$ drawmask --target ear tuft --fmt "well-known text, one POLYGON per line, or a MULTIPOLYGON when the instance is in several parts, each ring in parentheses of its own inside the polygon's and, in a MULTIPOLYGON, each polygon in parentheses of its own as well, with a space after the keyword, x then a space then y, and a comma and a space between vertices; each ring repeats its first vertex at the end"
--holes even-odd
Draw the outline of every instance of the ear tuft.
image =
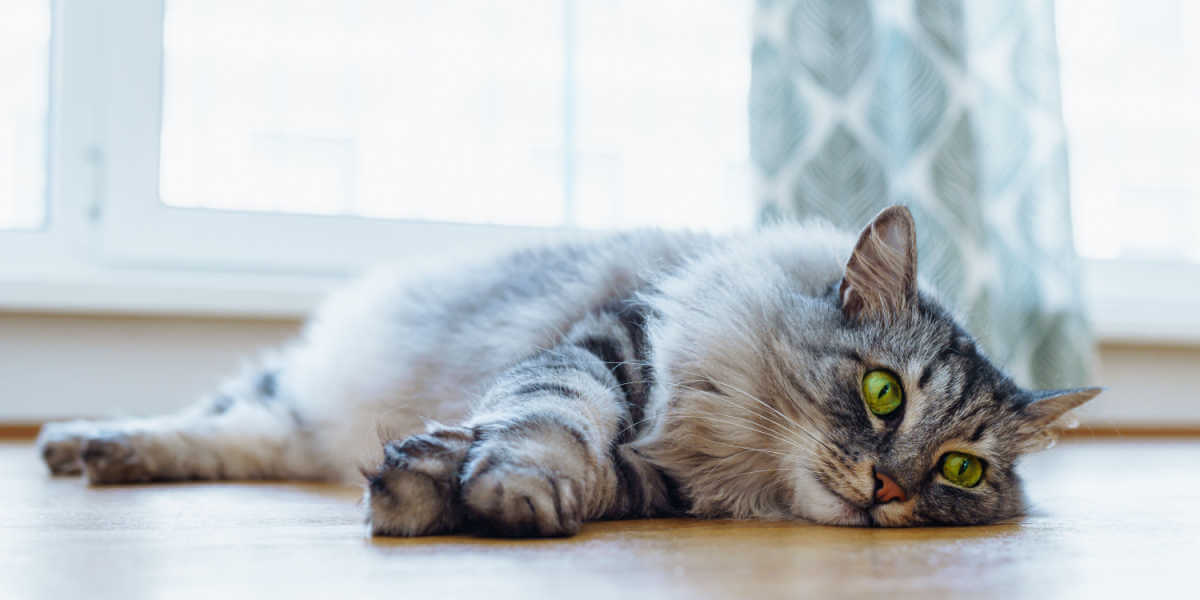
POLYGON ((1104 389, 1097 387, 1060 390, 1041 390, 1031 392, 1033 400, 1022 408, 1022 423, 1020 429, 1022 452, 1036 451, 1051 447, 1055 442, 1061 430, 1074 428, 1077 423, 1070 411, 1080 406, 1100 393, 1104 389))
POLYGON ((846 266, 839 294, 843 313, 850 319, 872 318, 889 319, 900 316, 915 306, 917 299, 917 256, 914 220, 906 207, 895 205, 882 210, 863 231, 846 266))

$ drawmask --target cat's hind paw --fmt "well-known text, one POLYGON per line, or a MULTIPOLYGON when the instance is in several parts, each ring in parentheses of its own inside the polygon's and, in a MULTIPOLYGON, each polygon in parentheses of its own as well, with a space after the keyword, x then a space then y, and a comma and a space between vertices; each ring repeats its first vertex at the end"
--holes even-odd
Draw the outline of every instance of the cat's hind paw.
POLYGON ((86 422, 56 422, 45 424, 40 431, 34 446, 53 476, 75 476, 83 473, 83 465, 81 455, 82 445, 89 432, 86 422))
POLYGON ((102 433, 83 441, 80 454, 86 478, 89 484, 98 485, 136 483, 144 483, 154 480, 153 471, 147 459, 146 453, 138 449, 134 436, 123 434, 102 433))
POLYGON ((419 536, 461 531, 463 522, 463 511, 458 498, 458 483, 459 469, 474 439, 472 431, 466 428, 439 428, 430 432, 387 443, 384 448, 385 459, 377 469, 364 471, 367 481, 365 502, 368 507, 367 522, 373 536, 419 536))

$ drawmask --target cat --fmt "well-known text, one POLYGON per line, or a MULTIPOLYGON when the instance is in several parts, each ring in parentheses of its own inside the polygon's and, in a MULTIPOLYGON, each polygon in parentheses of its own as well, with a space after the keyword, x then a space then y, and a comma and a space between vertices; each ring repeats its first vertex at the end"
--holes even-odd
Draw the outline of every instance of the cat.
POLYGON ((91 484, 218 479, 347 480, 365 476, 366 523, 373 535, 411 536, 452 533, 506 536, 566 536, 589 520, 681 515, 709 518, 796 519, 831 525, 892 526, 984 524, 1021 516, 1025 503, 1015 464, 1022 454, 1049 446, 1074 409, 1100 392, 1098 388, 1032 392, 1018 387, 982 354, 974 340, 918 282, 915 223, 903 205, 881 211, 857 238, 822 223, 789 224, 735 237, 648 231, 617 234, 598 240, 533 248, 470 267, 424 274, 393 271, 370 277, 331 298, 309 323, 298 341, 228 381, 214 394, 178 414, 156 418, 50 423, 37 440, 43 459, 55 474, 84 474, 91 484))

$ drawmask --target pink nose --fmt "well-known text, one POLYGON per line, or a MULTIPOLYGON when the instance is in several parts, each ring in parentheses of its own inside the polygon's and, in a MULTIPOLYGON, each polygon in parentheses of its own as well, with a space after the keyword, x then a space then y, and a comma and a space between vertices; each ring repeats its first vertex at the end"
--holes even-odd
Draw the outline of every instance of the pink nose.
POLYGON ((875 474, 876 483, 875 488, 875 501, 880 504, 889 502, 893 500, 906 501, 908 497, 904 489, 897 484, 891 477, 884 473, 877 470, 875 474))

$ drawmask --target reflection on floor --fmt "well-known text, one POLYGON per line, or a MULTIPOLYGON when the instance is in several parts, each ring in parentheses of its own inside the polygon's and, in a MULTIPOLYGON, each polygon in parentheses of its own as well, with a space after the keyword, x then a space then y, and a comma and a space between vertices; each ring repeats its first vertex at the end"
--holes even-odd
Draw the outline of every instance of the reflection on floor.
POLYGON ((970 528, 889 530, 832 528, 793 523, 752 523, 667 520, 591 524, 573 540, 497 541, 468 538, 372 539, 364 535, 357 489, 309 485, 249 484, 199 484, 88 488, 80 480, 48 478, 28 444, 0 444, 0 595, 18 598, 271 598, 275 597, 510 598, 689 598, 828 597, 838 595, 1013 597, 1089 596, 1196 589, 1192 577, 1200 547, 1200 441, 1072 441, 1027 460, 1024 471, 1037 512, 1020 523, 970 528))

